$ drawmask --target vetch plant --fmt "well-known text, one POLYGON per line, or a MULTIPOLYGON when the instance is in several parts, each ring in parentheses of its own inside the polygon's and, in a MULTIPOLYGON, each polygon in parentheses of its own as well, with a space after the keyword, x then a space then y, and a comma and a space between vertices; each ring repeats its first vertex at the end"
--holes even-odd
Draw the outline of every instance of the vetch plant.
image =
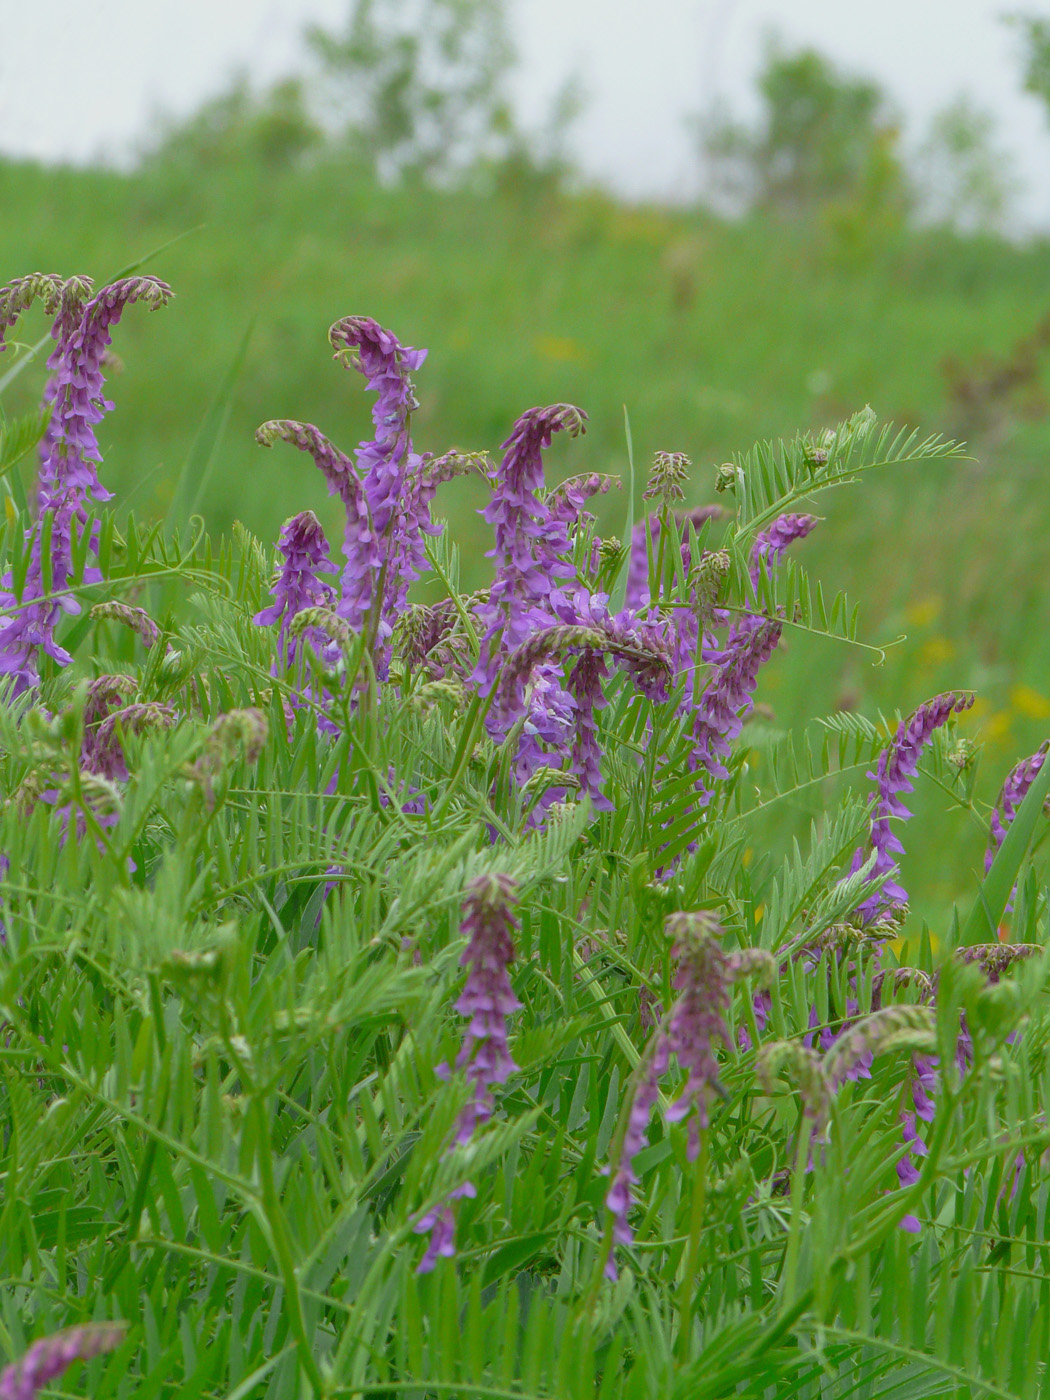
POLYGON ((584 411, 565 404, 523 410, 498 456, 414 442, 425 355, 365 316, 336 321, 330 343, 375 395, 372 436, 349 453, 307 422, 273 419, 256 436, 309 454, 335 500, 305 494, 273 557, 241 526, 227 542, 138 522, 105 496, 100 467, 105 339, 124 308, 170 295, 155 278, 127 278, 93 296, 85 280, 34 276, 0 289, 0 329, 40 299, 57 328, 45 409, 18 427, 18 442, 43 443, 36 519, 11 497, 3 539, 0 639, 8 680, 0 706, 1 1261, 3 1381, 11 1395, 30 1395, 114 1334, 82 1319, 127 1318, 127 1341, 100 1382, 110 1393, 342 1397, 401 1393, 609 1399, 1041 1394, 1050 1347, 1043 1241, 1048 1190, 1046 770, 1042 748, 981 799, 967 691, 900 695, 902 717, 836 712, 813 734, 779 734, 769 703, 785 643, 800 635, 878 661, 848 600, 812 581, 802 561, 820 504, 881 465, 921 465, 956 453, 953 444, 879 427, 868 409, 813 440, 761 445, 709 475, 663 443, 636 502, 588 462, 584 411), (493 576, 475 592, 462 588, 453 531, 435 514, 445 482, 465 471, 485 482, 493 576), (926 785, 945 809, 926 816, 968 906, 946 919, 921 872, 900 869, 905 793, 926 785), (568 437, 572 476, 548 483, 544 455, 556 432, 568 437), (965 824, 991 859, 966 869, 965 824), (619 534, 604 532, 605 510, 624 508, 619 534))

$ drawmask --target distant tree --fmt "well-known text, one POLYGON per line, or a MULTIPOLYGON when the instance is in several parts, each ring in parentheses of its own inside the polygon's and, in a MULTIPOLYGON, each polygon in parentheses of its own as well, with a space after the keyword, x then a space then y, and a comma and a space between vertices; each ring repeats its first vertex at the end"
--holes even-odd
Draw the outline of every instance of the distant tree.
POLYGON ((280 82, 260 94, 254 93, 243 75, 223 94, 206 102, 188 120, 165 122, 160 135, 146 153, 147 162, 191 165, 198 168, 218 167, 237 161, 246 161, 273 170, 294 166, 320 147, 325 137, 308 112, 302 82, 293 78, 280 82))
POLYGON ((1048 120, 1050 120, 1050 19, 1021 13, 1008 16, 1006 20, 1020 31, 1023 45, 1024 89, 1043 103, 1048 120))
POLYGON ((843 74, 813 48, 785 54, 776 44, 770 46, 757 83, 764 110, 757 128, 743 126, 724 114, 714 114, 698 124, 701 148, 715 189, 736 201, 794 214, 860 195, 875 182, 884 197, 903 198, 904 180, 896 154, 897 128, 883 91, 876 82, 843 74))
POLYGON ((949 225, 962 232, 997 231, 1004 225, 1017 184, 1008 154, 994 145, 995 118, 962 94, 933 117, 927 138, 917 152, 915 169, 917 198, 921 214, 932 222, 949 225))
POLYGON ((306 37, 322 64, 330 107, 342 136, 355 155, 387 179, 409 174, 433 178, 499 155, 513 147, 515 128, 505 82, 514 59, 502 0, 350 0, 347 22, 340 35, 313 26, 306 37))

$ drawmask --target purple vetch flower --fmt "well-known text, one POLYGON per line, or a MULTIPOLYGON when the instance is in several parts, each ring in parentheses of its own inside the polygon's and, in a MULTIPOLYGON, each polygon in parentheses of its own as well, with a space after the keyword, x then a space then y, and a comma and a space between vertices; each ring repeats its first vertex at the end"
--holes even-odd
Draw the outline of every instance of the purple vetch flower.
POLYGON ((413 1225, 413 1233, 430 1235, 425 1252, 416 1269, 416 1274, 424 1274, 432 1271, 440 1257, 450 1258, 455 1256, 455 1217, 451 1203, 456 1199, 476 1197, 476 1188, 472 1182, 466 1181, 456 1188, 430 1211, 421 1216, 413 1225))
MULTIPOLYGON (((38 494, 39 520, 31 535, 30 561, 20 599, 13 594, 10 574, 4 579, 0 599, 0 674, 12 678, 14 696, 38 685, 38 654, 47 654, 60 666, 68 665, 72 657, 53 638, 61 614, 80 612, 79 604, 67 592, 73 577, 73 530, 86 524, 85 499, 106 500, 112 495, 99 483, 96 465, 101 459, 94 428, 113 405, 103 397, 103 359, 111 338, 110 331, 128 305, 141 300, 154 309, 170 300, 171 289, 153 277, 132 277, 105 287, 83 307, 90 279, 73 279, 52 290, 51 309, 57 312, 52 332, 57 345, 47 363, 54 373, 44 396, 52 410, 45 439, 38 494), (45 579, 45 551, 51 566, 45 579)), ((99 582, 102 576, 95 567, 84 570, 85 583, 99 582)))
MULTIPOLYGON (((285 561, 271 590, 273 604, 254 615, 253 621, 260 626, 272 626, 279 623, 278 650, 283 666, 294 664, 300 638, 289 636, 289 627, 294 617, 305 608, 330 607, 334 600, 334 590, 319 577, 320 572, 334 570, 330 556, 328 542, 320 522, 312 511, 306 510, 285 522, 278 543, 278 548, 285 561)), ((308 629, 304 639, 320 651, 327 639, 321 629, 308 629)))
POLYGON ((508 969, 514 958, 514 933, 519 927, 512 913, 517 901, 516 882, 510 877, 501 874, 479 877, 468 884, 462 929, 470 938, 460 962, 470 970, 455 1010, 470 1020, 457 1063, 474 1087, 474 1097, 462 1114, 455 1135, 461 1145, 469 1140, 476 1128, 491 1118, 493 1104, 492 1087, 504 1083, 516 1067, 508 1051, 506 1018, 521 1007, 510 985, 508 969))
POLYGON ((58 1378, 78 1360, 86 1360, 116 1349, 124 1339, 125 1329, 122 1324, 93 1323, 66 1329, 34 1342, 20 1360, 7 1366, 0 1376, 0 1400, 33 1400, 43 1388, 58 1378))
POLYGON ((267 446, 278 436, 311 453, 328 481, 331 492, 341 497, 346 514, 343 552, 346 559, 337 611, 357 632, 368 628, 376 672, 384 680, 389 670, 390 640, 396 622, 406 608, 408 588, 421 574, 426 562, 425 536, 441 533, 430 517, 430 504, 438 483, 475 465, 476 454, 451 453, 436 461, 413 452, 409 430, 410 414, 418 406, 410 373, 420 367, 428 352, 401 345, 397 338, 370 318, 351 316, 334 323, 328 335, 339 359, 359 370, 378 397, 372 409, 375 437, 358 445, 357 468, 312 425, 281 419, 262 425, 255 437, 267 446))
MULTIPOLYGON (((719 663, 714 665, 706 686, 695 706, 692 728, 694 747, 692 759, 695 766, 715 778, 724 779, 729 775, 724 761, 731 753, 731 741, 740 734, 745 719, 753 706, 752 696, 757 683, 757 673, 769 659, 778 645, 782 629, 780 622, 761 620, 758 626, 737 638, 719 663)), ((702 786, 700 800, 707 803, 712 793, 702 786)))
MULTIPOLYGON (((48 432, 48 452, 40 467, 40 507, 42 512, 73 488, 82 502, 88 496, 98 501, 109 500, 112 494, 99 483, 96 464, 102 460, 94 429, 113 405, 104 398, 103 360, 111 340, 110 332, 128 306, 141 301, 153 311, 171 300, 171 287, 152 276, 133 276, 103 287, 84 307, 78 316, 80 292, 72 297, 70 307, 60 312, 52 332, 57 344, 47 364, 54 373, 45 397, 53 406, 48 432)), ((89 279, 74 279, 86 290, 89 279)))
POLYGON ((757 534, 752 547, 751 558, 751 582, 756 588, 760 575, 761 564, 764 560, 769 568, 778 563, 784 552, 795 541, 806 537, 819 522, 817 516, 787 513, 778 517, 768 529, 757 534))
POLYGON ((173 705, 156 702, 144 702, 123 705, 102 717, 91 729, 86 729, 81 761, 84 769, 110 781, 127 781, 129 776, 124 753, 124 740, 126 736, 152 730, 169 728, 175 723, 176 713, 173 705))
POLYGON ((580 622, 539 628, 506 658, 500 674, 491 730, 501 740, 522 720, 514 771, 520 786, 542 765, 559 767, 567 757, 571 770, 584 778, 583 785, 603 811, 607 800, 601 796, 594 711, 605 703, 601 683, 608 673, 603 654, 611 653, 644 693, 664 699, 670 683, 668 652, 662 632, 657 628, 633 626, 633 618, 609 618, 602 596, 587 597, 582 591, 577 600, 580 622), (562 685, 558 657, 579 656, 566 687, 562 685), (573 747, 568 753, 570 735, 573 747))
MULTIPOLYGON (((71 540, 76 507, 75 494, 71 492, 72 504, 48 513, 46 521, 39 524, 32 534, 29 563, 21 598, 13 592, 11 574, 6 575, 0 587, 0 680, 9 679, 12 683, 11 697, 15 698, 39 684, 39 656, 48 655, 60 668, 70 664, 73 658, 55 639, 54 632, 61 615, 79 612, 79 604, 69 595, 49 599, 47 595, 67 586, 71 567, 71 540), (51 578, 45 581, 41 534, 46 525, 51 540, 51 578)), ((90 582, 90 574, 95 571, 87 570, 84 578, 90 582)))
POLYGON ((340 497, 345 512, 343 554, 346 561, 340 580, 340 597, 337 607, 338 614, 358 633, 363 629, 371 607, 383 560, 363 488, 351 459, 334 446, 316 426, 294 420, 269 420, 256 430, 256 441, 262 446, 271 446, 277 440, 282 440, 311 455, 324 476, 331 494, 340 497))
POLYGON ((17 322, 23 313, 30 308, 35 301, 40 300, 49 314, 53 314, 58 305, 64 280, 57 274, 32 273, 18 278, 0 288, 0 354, 7 349, 6 334, 17 322))
MULTIPOLYGON (((877 856, 868 881, 887 874, 892 876, 899 870, 894 856, 904 850, 903 845, 890 826, 890 818, 907 819, 911 814, 900 799, 900 794, 914 790, 912 780, 917 770, 922 751, 932 741, 933 733, 954 714, 972 707, 974 697, 969 693, 947 692, 922 705, 908 718, 901 722, 889 746, 880 756, 876 772, 867 775, 879 785, 873 801, 869 843, 877 856)), ((907 902, 907 892, 892 878, 859 905, 856 911, 866 923, 883 911, 907 902)), ((862 847, 855 852, 850 873, 860 870, 866 859, 866 853, 862 847)))
MULTIPOLYGON (((455 1066, 465 1072, 473 1094, 457 1121, 453 1141, 460 1146, 469 1142, 475 1131, 492 1117, 494 1086, 505 1082, 516 1067, 508 1049, 507 1017, 520 1008, 509 981, 508 969, 514 958, 514 932, 519 928, 513 914, 517 899, 517 883, 504 873, 478 877, 467 884, 462 929, 470 937, 460 962, 470 970, 455 1009, 470 1021, 455 1066)), ((413 1224, 416 1233, 430 1233, 431 1239, 416 1272, 425 1273, 433 1268, 438 1257, 451 1257, 455 1252, 452 1200, 476 1195, 475 1185, 468 1180, 413 1224)))
MULTIPOLYGON (((730 1044, 725 1015, 729 1008, 732 984, 753 974, 768 982, 774 971, 773 959, 765 950, 747 949, 727 955, 718 941, 722 931, 716 917, 708 911, 670 914, 665 922, 665 932, 672 940, 671 954, 679 961, 673 983, 679 995, 659 1024, 636 1073, 623 1140, 619 1148, 606 1205, 611 1214, 614 1243, 629 1244, 634 1237, 627 1217, 633 1187, 638 1181, 632 1162, 645 1143, 650 1114, 659 1096, 659 1080, 668 1067, 672 1054, 687 1077, 681 1092, 666 1114, 667 1122, 678 1122, 690 1116, 688 1156, 694 1162, 699 1153, 699 1133, 708 1127, 711 1096, 724 1093, 715 1056, 715 1043, 730 1044)), ((616 1279, 616 1265, 611 1256, 606 1265, 606 1276, 616 1279)))
POLYGON ((527 689, 537 669, 561 655, 580 648, 602 648, 604 640, 601 630, 582 624, 558 624, 535 629, 527 640, 510 652, 500 671, 499 686, 493 711, 495 731, 505 735, 525 712, 527 689))
MULTIPOLYGON (((560 767, 563 755, 568 752, 575 730, 577 703, 573 695, 563 686, 560 669, 554 665, 537 665, 529 673, 527 696, 520 716, 523 722, 513 766, 514 780, 520 788, 542 767, 560 767)), ((564 789, 548 789, 541 808, 565 796, 564 789)))
POLYGON ((738 975, 736 959, 724 952, 715 936, 722 931, 712 915, 703 912, 672 914, 666 921, 666 932, 674 939, 670 954, 679 961, 673 985, 680 994, 665 1022, 669 1047, 688 1076, 679 1098, 668 1109, 667 1121, 676 1122, 696 1113, 690 1123, 688 1157, 694 1161, 699 1153, 699 1131, 709 1126, 709 1104, 712 1093, 723 1093, 713 1048, 717 1041, 728 1047, 729 1035, 724 1016, 730 1006, 730 987, 738 975))
MULTIPOLYGON (((846 997, 846 1015, 840 1023, 834 1026, 820 1024, 820 1018, 816 1006, 811 1006, 808 1024, 812 1034, 803 1037, 803 1043, 812 1048, 815 1039, 821 1054, 828 1054, 839 1037, 847 1032, 860 1014, 860 1004, 856 998, 846 997)), ((843 1080, 855 1082, 870 1077, 875 1053, 870 1049, 861 1049, 843 1070, 843 1080)))
POLYGON ((593 495, 606 493, 611 485, 620 486, 620 479, 614 476, 593 472, 569 477, 550 490, 543 499, 551 520, 559 521, 569 526, 592 522, 596 518, 584 509, 585 504, 593 495))
MULTIPOLYGON (((651 1043, 650 1052, 642 1062, 630 1102, 627 1123, 616 1166, 605 1202, 612 1219, 612 1236, 614 1244, 629 1245, 635 1237, 628 1219, 634 1189, 640 1180, 634 1168, 634 1160, 646 1145, 648 1127, 652 1112, 659 1098, 659 1081, 669 1062, 669 1048, 666 1038, 657 1030, 651 1043)), ((611 1249, 605 1265, 605 1275, 613 1282, 619 1277, 614 1253, 611 1249)))
POLYGON ((985 873, 990 870, 995 855, 1005 838, 1007 827, 1012 823, 1017 810, 1042 767, 1050 744, 1049 740, 1034 754, 1018 763, 1009 773, 1001 789, 990 819, 990 843, 985 855, 985 873))
POLYGON ((360 371, 367 379, 367 387, 378 395, 372 410, 375 439, 359 444, 358 461, 362 471, 364 487, 376 534, 384 536, 401 500, 403 480, 413 454, 409 430, 410 415, 418 406, 410 374, 422 366, 428 351, 401 345, 395 335, 367 316, 347 316, 331 326, 328 336, 339 359, 360 371))
POLYGON ((626 671, 641 694, 658 703, 668 700, 674 677, 674 629, 665 621, 648 622, 641 619, 626 609, 621 613, 605 618, 602 625, 607 647, 616 653, 618 668, 626 671))
POLYGON ((137 683, 133 677, 120 674, 102 674, 88 685, 84 703, 83 720, 84 730, 81 752, 81 766, 87 770, 112 780, 117 779, 126 780, 128 775, 121 755, 119 759, 109 754, 100 742, 99 729, 112 712, 125 706, 137 690, 137 683))
MULTIPOLYGON (((462 453, 453 450, 435 459, 428 454, 411 457, 412 471, 406 476, 403 494, 387 557, 379 631, 385 648, 396 624, 407 613, 409 586, 421 577, 427 568, 426 538, 441 535, 444 526, 434 523, 431 514, 431 504, 439 485, 469 472, 480 472, 486 460, 483 453, 462 453)), ((383 667, 389 664, 384 651, 383 667)))
POLYGON ((601 791, 600 749, 594 715, 596 710, 607 705, 602 684, 608 673, 603 654, 593 649, 587 649, 580 656, 571 670, 568 680, 568 689, 576 704, 575 731, 569 769, 580 778, 581 788, 590 798, 595 811, 613 811, 613 804, 601 791))
POLYGON ((915 1114, 901 1109, 900 1118, 902 1129, 902 1140, 908 1145, 908 1152, 897 1161, 896 1168, 899 1183, 903 1187, 913 1186, 919 1179, 920 1171, 916 1164, 918 1159, 927 1154, 928 1150, 926 1143, 918 1134, 915 1114))
POLYGON ((90 611, 90 617, 94 620, 112 620, 117 621, 128 627, 137 634, 147 649, 151 648, 160 638, 160 630, 153 618, 142 608, 133 606, 114 600, 107 600, 93 606, 90 611))
POLYGON ((520 647, 536 628, 574 620, 573 609, 564 589, 575 576, 575 569, 567 557, 571 549, 564 520, 554 518, 541 497, 544 483, 542 450, 550 445, 553 433, 562 429, 574 437, 583 432, 586 415, 570 405, 559 404, 552 407, 528 409, 517 421, 504 445, 505 454, 498 470, 492 500, 481 513, 494 528, 496 546, 490 553, 498 567, 488 600, 477 610, 485 629, 481 658, 474 678, 487 693, 495 679, 499 657, 520 647))

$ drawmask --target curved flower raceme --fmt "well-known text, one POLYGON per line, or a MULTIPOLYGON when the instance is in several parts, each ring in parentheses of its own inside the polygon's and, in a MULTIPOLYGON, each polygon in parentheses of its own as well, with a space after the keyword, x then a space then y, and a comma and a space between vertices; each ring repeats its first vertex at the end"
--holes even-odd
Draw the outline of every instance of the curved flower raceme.
MULTIPOLYGON (((713 778, 723 779, 729 776, 724 760, 731 754, 731 741, 740 734, 745 719, 753 705, 752 696, 756 686, 758 672, 769 659, 778 645, 782 629, 779 622, 760 619, 756 627, 735 637, 731 645, 713 668, 706 687, 696 704, 692 728, 695 765, 713 778)), ((711 791, 702 786, 699 800, 710 801, 711 791)))
POLYGON ((6 335, 16 324, 23 313, 29 309, 35 301, 41 301, 48 314, 53 314, 59 305, 64 279, 58 274, 32 273, 15 279, 0 288, 0 354, 7 350, 6 335))
POLYGON ((990 869, 995 855, 1005 838, 1007 829, 1012 822, 1020 805, 1041 769, 1045 760, 1050 743, 1044 743, 1036 753, 1018 763, 1007 775, 990 818, 990 840, 984 862, 986 874, 990 869))
POLYGON ((0 1400, 34 1400, 40 1391, 57 1379, 78 1360, 86 1360, 116 1349, 123 1340, 126 1331, 122 1325, 95 1323, 67 1329, 35 1341, 20 1360, 6 1367, 0 1375, 0 1400))
POLYGON ((342 551, 346 562, 341 575, 337 612, 356 632, 362 629, 372 604, 373 594, 382 564, 382 557, 363 489, 351 459, 332 444, 315 425, 294 420, 269 420, 255 431, 256 442, 268 447, 278 440, 285 441, 311 456, 324 477, 330 494, 338 497, 344 506, 344 537, 342 551))
POLYGON ((418 405, 410 373, 420 368, 429 352, 402 345, 394 335, 369 317, 349 316, 334 323, 328 335, 339 359, 365 375, 368 389, 379 395, 371 411, 376 433, 372 441, 360 443, 358 460, 376 534, 383 536, 400 503, 406 468, 413 454, 409 430, 409 417, 418 405))
POLYGON ((409 585, 420 576, 426 560, 425 536, 441 532, 430 518, 430 503, 437 485, 470 460, 456 453, 436 464, 413 452, 409 430, 410 414, 418 406, 410 373, 421 366, 428 352, 401 345, 395 336, 369 317, 349 316, 335 323, 328 334, 340 360, 360 371, 378 397, 372 411, 375 437, 358 445, 357 467, 313 425, 290 420, 272 420, 257 429, 256 440, 270 446, 278 437, 311 454, 328 482, 330 492, 339 496, 345 509, 344 565, 336 611, 356 632, 369 628, 377 676, 385 680, 389 667, 390 639, 399 617, 406 611, 409 585))
MULTIPOLYGON (((260 626, 272 626, 279 623, 278 650, 282 665, 289 666, 295 661, 300 638, 288 635, 291 622, 303 609, 332 606, 334 590, 318 576, 321 572, 334 570, 334 566, 329 556, 329 545, 320 523, 313 511, 304 511, 285 522, 277 546, 285 561, 272 587, 273 604, 255 614, 253 621, 260 626)), ((326 639, 322 630, 309 628, 304 637, 317 651, 322 648, 326 639)))
POLYGON ((482 656, 474 678, 486 693, 495 679, 500 657, 518 648, 536 628, 574 620, 571 603, 563 589, 575 575, 565 521, 552 515, 541 497, 544 483, 542 453, 558 430, 575 437, 584 431, 585 414, 568 404, 529 410, 519 418, 504 445, 505 454, 499 468, 492 500, 481 513, 494 528, 496 546, 490 553, 498 568, 488 599, 477 611, 485 629, 482 656))
MULTIPOLYGON (((98 480, 97 463, 102 460, 94 429, 113 405, 103 397, 103 360, 111 339, 110 332, 128 306, 140 300, 153 309, 165 304, 173 294, 167 285, 152 277, 131 277, 106 286, 84 305, 91 279, 74 278, 62 283, 46 277, 37 290, 55 316, 52 332, 56 345, 47 363, 53 374, 44 395, 52 410, 44 441, 38 492, 39 522, 31 537, 30 561, 20 599, 13 594, 10 576, 5 579, 0 598, 0 676, 12 677, 15 696, 37 685, 39 654, 49 655, 60 667, 69 664, 70 656, 54 639, 54 630, 62 614, 79 612, 79 604, 67 591, 73 576, 73 535, 78 525, 86 525, 85 500, 106 501, 111 495, 98 480)), ((0 295, 0 323, 11 321, 14 307, 24 305, 30 292, 24 288, 14 296, 8 287, 0 295)), ((101 574, 90 566, 84 570, 84 582, 99 582, 101 574)))
POLYGON ((71 488, 81 499, 108 500, 112 494, 99 483, 96 464, 102 460, 94 429, 114 404, 104 398, 104 358, 111 341, 111 328, 119 322, 127 306, 143 301, 152 311, 167 303, 173 295, 169 286, 152 276, 128 277, 103 288, 80 311, 80 299, 85 293, 90 279, 74 279, 74 290, 57 317, 52 331, 56 344, 47 364, 54 373, 44 398, 53 405, 47 438, 47 451, 40 468, 40 503, 42 511, 71 488))
POLYGON ((820 521, 813 515, 785 513, 775 520, 768 530, 759 532, 756 536, 752 547, 751 560, 751 576, 753 584, 757 586, 762 561, 771 567, 779 562, 785 551, 792 543, 806 537, 820 521))
MULTIPOLYGON (((912 780, 917 770, 922 751, 932 741, 933 735, 952 715, 972 707, 973 697, 970 693, 947 692, 922 705, 908 718, 901 722, 890 744, 880 757, 876 772, 867 775, 878 784, 873 804, 870 831, 870 846, 876 857, 869 881, 884 875, 891 876, 884 885, 860 904, 856 912, 867 922, 891 907, 907 903, 907 892, 893 877, 899 868, 894 857, 905 849, 890 825, 890 818, 907 819, 911 814, 901 800, 901 794, 914 790, 912 780)), ((857 849, 851 865, 851 874, 861 869, 867 857, 866 850, 857 849)))
MULTIPOLYGON (((469 1021, 456 1064, 472 1085, 472 1096, 457 1122, 453 1142, 463 1146, 491 1117, 494 1105, 493 1088, 505 1082, 516 1067, 508 1049, 507 1018, 521 1008, 510 984, 508 969, 515 956, 514 935, 518 927, 513 913, 517 900, 517 883, 507 875, 495 874, 476 878, 467 885, 462 930, 470 937, 461 959, 469 974, 455 1009, 469 1021)), ((454 1223, 450 1202, 458 1196, 473 1196, 476 1189, 468 1181, 444 1201, 414 1224, 416 1233, 430 1233, 429 1245, 416 1271, 431 1271, 438 1257, 454 1254, 454 1223)))
MULTIPOLYGON (((723 932, 716 918, 708 911, 671 914, 665 922, 665 931, 672 941, 671 954, 678 962, 673 984, 679 995, 658 1026, 637 1074, 606 1205, 612 1217, 613 1241, 628 1245, 634 1237, 627 1216, 637 1175, 632 1163, 644 1145, 651 1111, 659 1096, 659 1081, 674 1056, 687 1077, 683 1089, 665 1113, 668 1123, 689 1119, 688 1158, 695 1161, 700 1149, 700 1132, 708 1127, 711 1097, 724 1093, 715 1056, 715 1045, 730 1046, 725 1016, 729 1008, 732 984, 754 974, 767 983, 775 972, 772 956, 763 949, 748 949, 726 954, 719 941, 723 932)), ((618 1274, 611 1252, 605 1274, 614 1280, 618 1274)))

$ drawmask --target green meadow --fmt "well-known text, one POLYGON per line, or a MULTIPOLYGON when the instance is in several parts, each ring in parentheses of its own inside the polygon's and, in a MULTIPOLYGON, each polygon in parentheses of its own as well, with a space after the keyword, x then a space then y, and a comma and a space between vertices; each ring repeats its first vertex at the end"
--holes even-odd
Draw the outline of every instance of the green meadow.
MULTIPOLYGON (((881 418, 964 440, 966 459, 895 470, 821 504, 826 520, 803 548, 808 569, 861 604, 861 635, 881 653, 790 635, 760 684, 761 724, 787 728, 839 708, 892 715, 951 685, 978 694, 963 731, 986 750, 979 796, 993 801, 999 774, 1040 742, 1050 709, 1044 545, 1050 498, 1044 478, 1050 443, 1039 346, 1026 354, 1050 295, 1050 246, 901 228, 871 230, 841 211, 791 223, 619 204, 602 193, 556 194, 540 182, 485 196, 421 188, 384 190, 347 165, 271 174, 249 165, 208 172, 150 167, 133 175, 0 163, 0 279, 29 268, 105 278, 157 248, 146 269, 170 282, 177 297, 159 316, 130 318, 117 346, 123 370, 110 381, 116 409, 104 426, 105 481, 139 518, 162 518, 202 425, 219 415, 223 432, 199 486, 201 511, 213 532, 239 521, 265 542, 274 540, 283 518, 310 505, 335 534, 337 507, 309 462, 286 449, 263 450, 252 435, 263 420, 288 415, 316 423, 346 449, 368 433, 367 403, 330 356, 326 327, 347 312, 370 314, 431 355, 420 373, 415 435, 421 450, 497 450, 518 412, 530 405, 570 401, 590 415, 585 438, 552 447, 551 478, 591 469, 628 477, 625 410, 634 443, 638 495, 654 450, 686 451, 694 464, 691 504, 715 500, 715 465, 759 440, 814 434, 869 403, 881 418)), ((917 794, 924 820, 911 824, 906 868, 920 869, 931 912, 973 885, 985 821, 933 790, 917 794), (960 866, 946 871, 934 852, 950 831, 960 866)), ((481 486, 454 482, 437 501, 461 543, 466 587, 487 579, 481 486)), ((621 533, 626 497, 613 491, 598 503, 601 529, 621 533)), ((43 371, 23 374, 10 396, 12 410, 32 406, 43 371)), ((27 318, 23 342, 44 333, 44 321, 27 318)))

